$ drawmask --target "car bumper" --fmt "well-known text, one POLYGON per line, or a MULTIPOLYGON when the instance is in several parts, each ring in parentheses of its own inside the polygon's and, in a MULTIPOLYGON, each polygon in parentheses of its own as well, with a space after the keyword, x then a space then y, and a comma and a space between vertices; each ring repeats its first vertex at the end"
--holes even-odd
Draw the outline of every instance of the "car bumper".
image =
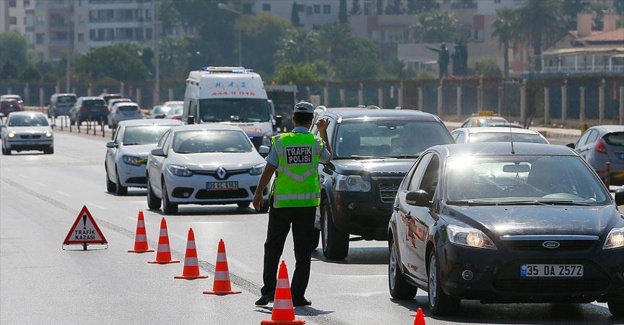
POLYGON ((354 192, 335 192, 333 197, 334 203, 334 222, 339 229, 343 231, 351 234, 363 236, 366 240, 387 240, 387 229, 389 220, 392 213, 392 203, 384 203, 372 192, 368 193, 354 192))
POLYGON ((147 183, 146 172, 146 165, 144 164, 138 166, 134 165, 127 164, 123 162, 118 162, 117 166, 121 185, 127 187, 133 187, 146 188, 147 183))
MULTIPOLYGON (((181 204, 229 204, 241 202, 251 202, 260 177, 260 175, 254 175, 244 174, 234 175, 224 180, 218 180, 211 176, 203 175, 194 175, 191 177, 178 177, 168 173, 164 175, 169 199, 172 203, 181 204), (213 183, 215 182, 237 182, 237 188, 225 190, 207 190, 208 183, 213 183)), ((263 197, 268 200, 268 189, 264 190, 263 197)))
POLYGON ((481 250, 458 246, 446 243, 443 247, 439 247, 442 289, 448 294, 463 299, 474 299, 487 302, 580 302, 605 301, 611 297, 622 297, 624 293, 624 264, 622 264, 623 249, 599 250, 548 253, 540 252, 525 252, 481 250), (521 265, 530 263, 541 264, 582 264, 584 268, 583 278, 524 278, 520 276, 521 265), (466 271, 472 272, 472 279, 466 280, 466 271))
POLYGON ((5 148, 9 150, 14 150, 18 151, 25 150, 45 150, 53 147, 53 142, 54 144, 53 138, 37 139, 20 139, 16 137, 12 139, 7 139, 5 142, 5 148))

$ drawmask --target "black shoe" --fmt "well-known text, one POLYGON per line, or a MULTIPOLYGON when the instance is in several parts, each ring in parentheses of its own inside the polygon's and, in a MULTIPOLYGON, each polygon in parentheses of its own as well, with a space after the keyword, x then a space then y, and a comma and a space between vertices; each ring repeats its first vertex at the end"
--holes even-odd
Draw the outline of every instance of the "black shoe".
POLYGON ((293 298, 293 306, 297 307, 298 306, 308 306, 312 304, 312 302, 303 297, 299 298, 293 298))
POLYGON ((262 306, 268 305, 268 303, 272 303, 273 302, 273 298, 269 298, 264 296, 261 296, 255 303, 255 305, 262 306))

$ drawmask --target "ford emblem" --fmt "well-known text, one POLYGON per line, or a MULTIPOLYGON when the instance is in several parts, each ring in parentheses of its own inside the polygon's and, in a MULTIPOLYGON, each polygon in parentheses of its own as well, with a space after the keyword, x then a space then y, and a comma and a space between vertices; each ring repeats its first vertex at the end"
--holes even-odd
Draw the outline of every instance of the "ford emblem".
POLYGON ((560 247, 560 243, 556 241, 546 241, 542 243, 542 245, 543 247, 549 249, 555 249, 560 247))

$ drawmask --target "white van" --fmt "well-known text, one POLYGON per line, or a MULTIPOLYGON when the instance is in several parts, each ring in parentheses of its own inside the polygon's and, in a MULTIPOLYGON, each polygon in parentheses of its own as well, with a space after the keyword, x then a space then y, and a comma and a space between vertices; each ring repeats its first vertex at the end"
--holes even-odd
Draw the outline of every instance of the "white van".
POLYGON ((220 123, 238 126, 244 130, 257 148, 261 145, 270 145, 270 138, 275 132, 278 123, 274 112, 271 108, 261 76, 251 70, 240 67, 206 67, 201 70, 190 72, 186 84, 184 100, 183 121, 188 124, 201 123, 220 123))

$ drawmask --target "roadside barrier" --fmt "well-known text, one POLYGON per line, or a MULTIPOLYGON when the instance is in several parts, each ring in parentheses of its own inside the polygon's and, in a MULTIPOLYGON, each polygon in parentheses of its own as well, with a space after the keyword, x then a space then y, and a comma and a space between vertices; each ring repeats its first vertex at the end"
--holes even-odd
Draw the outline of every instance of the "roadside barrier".
POLYGON ((177 260, 173 260, 171 256, 167 226, 164 216, 161 220, 160 233, 158 244, 158 248, 156 256, 156 260, 152 261, 148 261, 148 263, 153 264, 159 264, 178 263, 181 261, 177 260))
POLYGON ((417 311, 415 318, 414 324, 412 325, 426 325, 424 317, 424 314, 421 308, 418 308, 417 311))
POLYGON ((261 325, 277 324, 278 325, 301 324, 305 324, 305 320, 295 319, 295 315, 289 283, 288 273, 286 265, 284 261, 282 261, 279 268, 277 284, 275 293, 271 319, 268 319, 261 321, 261 325))
POLYGON ((144 215, 141 209, 138 214, 137 227, 136 231, 134 248, 132 250, 128 250, 129 253, 139 253, 154 252, 154 250, 148 247, 147 238, 144 220, 144 215))
POLYGON ((217 257, 215 268, 215 273, 214 277, 213 287, 212 291, 204 291, 203 294, 225 295, 230 294, 238 294, 243 291, 232 291, 227 260, 224 241, 221 239, 218 246, 217 257))
POLYGON ((187 279, 189 280, 203 278, 207 278, 207 275, 201 275, 200 272, 196 248, 194 234, 192 228, 189 228, 187 246, 183 270, 183 274, 178 276, 174 276, 175 279, 187 279))

